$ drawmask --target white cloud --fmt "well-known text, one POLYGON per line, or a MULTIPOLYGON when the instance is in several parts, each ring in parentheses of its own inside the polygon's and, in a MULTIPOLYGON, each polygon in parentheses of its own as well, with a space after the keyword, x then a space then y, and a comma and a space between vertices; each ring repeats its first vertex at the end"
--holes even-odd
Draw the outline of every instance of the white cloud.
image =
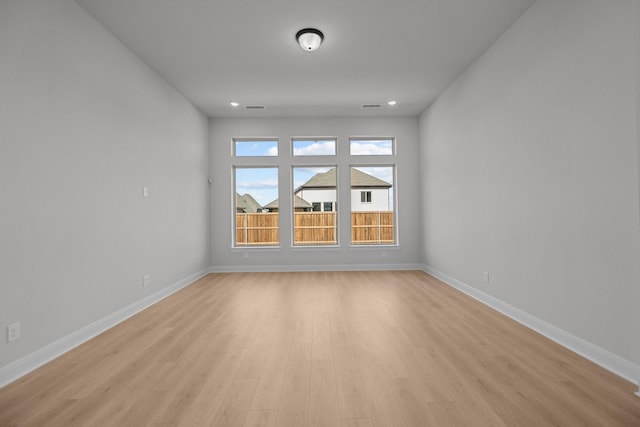
POLYGON ((306 173, 315 175, 316 174, 320 173, 324 173, 335 167, 327 167, 323 166, 321 167, 298 167, 294 168, 295 173, 299 173, 303 174, 306 173))
POLYGON ((278 147, 276 146, 272 146, 274 147, 270 147, 267 151, 266 156, 278 156, 278 147))
POLYGON ((381 142, 367 141, 351 141, 350 148, 352 155, 392 155, 392 146, 391 142, 387 142, 385 141, 381 142))
POLYGON ((300 148, 294 148, 294 155, 297 156, 323 155, 335 155, 335 141, 322 141, 320 142, 315 142, 300 148))
POLYGON ((278 189, 278 181, 273 179, 265 179, 267 180, 253 181, 249 181, 237 182, 237 189, 253 190, 270 189, 278 189))

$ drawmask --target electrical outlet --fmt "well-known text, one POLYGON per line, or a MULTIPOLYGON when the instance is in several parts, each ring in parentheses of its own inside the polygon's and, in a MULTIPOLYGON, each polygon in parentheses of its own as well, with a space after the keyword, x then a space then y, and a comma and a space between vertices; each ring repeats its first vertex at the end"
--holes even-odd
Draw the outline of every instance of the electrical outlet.
POLYGON ((638 383, 638 391, 634 394, 639 397, 640 397, 640 380, 638 383))
POLYGON ((484 272, 483 275, 483 280, 485 283, 489 283, 490 279, 489 281, 489 272, 484 272))
POLYGON ((19 321, 8 326, 7 327, 7 342, 11 342, 16 340, 20 338, 21 336, 20 325, 19 321))
POLYGON ((143 286, 145 287, 150 285, 151 280, 151 276, 149 275, 144 275, 143 278, 143 286))
POLYGON ((145 186, 143 188, 143 197, 149 197, 149 188, 145 186))

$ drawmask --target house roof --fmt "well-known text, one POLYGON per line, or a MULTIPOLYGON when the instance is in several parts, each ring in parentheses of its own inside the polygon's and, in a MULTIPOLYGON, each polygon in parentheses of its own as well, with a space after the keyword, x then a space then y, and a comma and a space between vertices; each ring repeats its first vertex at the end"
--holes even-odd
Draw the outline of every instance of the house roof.
MULTIPOLYGON (((312 206, 310 203, 300 197, 296 195, 294 195, 294 208, 311 208, 312 206)), ((279 209, 279 199, 277 199, 264 206, 264 208, 271 209, 279 209)))
MULTIPOLYGON (((387 182, 363 172, 355 168, 351 168, 351 188, 390 188, 393 186, 387 182)), ((305 183, 296 189, 295 192, 296 193, 304 189, 336 188, 336 168, 331 168, 326 172, 316 174, 305 183)))
POLYGON ((236 193, 236 210, 240 209, 244 212, 250 213, 254 213, 259 211, 262 207, 250 194, 246 194, 242 195, 236 193))

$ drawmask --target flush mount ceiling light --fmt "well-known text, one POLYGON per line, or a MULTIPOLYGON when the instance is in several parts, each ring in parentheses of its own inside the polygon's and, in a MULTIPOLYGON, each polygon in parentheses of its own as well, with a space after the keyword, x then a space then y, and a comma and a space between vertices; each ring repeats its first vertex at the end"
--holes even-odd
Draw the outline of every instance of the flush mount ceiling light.
POLYGON ((390 106, 394 106, 397 105, 397 101, 395 100, 391 100, 386 103, 390 106))
POLYGON ((306 28, 301 30, 296 33, 296 39, 303 50, 308 51, 314 51, 318 49, 322 42, 324 38, 323 32, 313 28, 306 28))
POLYGON ((238 107, 240 104, 236 101, 231 101, 230 104, 233 107, 238 107))

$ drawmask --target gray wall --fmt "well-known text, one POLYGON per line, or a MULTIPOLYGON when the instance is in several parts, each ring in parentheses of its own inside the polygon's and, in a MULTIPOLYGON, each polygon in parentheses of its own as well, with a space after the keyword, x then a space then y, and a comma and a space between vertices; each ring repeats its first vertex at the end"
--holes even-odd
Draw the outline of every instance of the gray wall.
POLYGON ((476 288, 633 363, 640 364, 640 341, 637 334, 640 323, 640 261, 637 86, 635 26, 637 14, 632 0, 539 0, 420 117, 424 263, 436 270, 476 288), (490 283, 483 283, 483 271, 490 272, 490 283))
MULTIPOLYGON (((417 266, 420 261, 420 233, 418 165, 418 118, 342 118, 240 119, 212 119, 210 123, 211 194, 211 221, 212 267, 219 270, 289 270, 323 268, 388 268, 417 266), (338 156, 328 160, 328 164, 338 164, 338 181, 348 182, 349 159, 348 140, 349 136, 396 136, 397 183, 399 246, 394 248, 384 247, 370 248, 350 247, 350 219, 348 210, 342 210, 339 214, 339 225, 342 244, 340 248, 292 248, 291 243, 290 222, 281 214, 280 249, 232 249, 233 210, 232 201, 232 169, 231 142, 233 137, 277 137, 280 141, 279 159, 263 157, 265 162, 280 162, 279 185, 281 211, 290 212, 290 198, 285 196, 291 193, 291 167, 294 163, 289 146, 291 137, 338 137, 338 156)), ((338 206, 349 206, 349 187, 339 190, 338 206)), ((389 162, 381 156, 361 156, 356 164, 367 162, 389 162)), ((317 164, 320 159, 311 157, 297 157, 294 164, 317 164)), ((235 161, 254 165, 254 159, 240 158, 235 161)))
POLYGON ((1 367, 122 308, 209 266, 208 239, 208 123, 205 117, 70 0, 3 0, 0 6, 0 220, 0 363, 1 367), (6 344, 5 326, 20 320, 22 339, 6 344), (142 275, 151 274, 152 285, 142 288, 142 275), (150 198, 142 198, 142 186, 149 186, 150 198))

